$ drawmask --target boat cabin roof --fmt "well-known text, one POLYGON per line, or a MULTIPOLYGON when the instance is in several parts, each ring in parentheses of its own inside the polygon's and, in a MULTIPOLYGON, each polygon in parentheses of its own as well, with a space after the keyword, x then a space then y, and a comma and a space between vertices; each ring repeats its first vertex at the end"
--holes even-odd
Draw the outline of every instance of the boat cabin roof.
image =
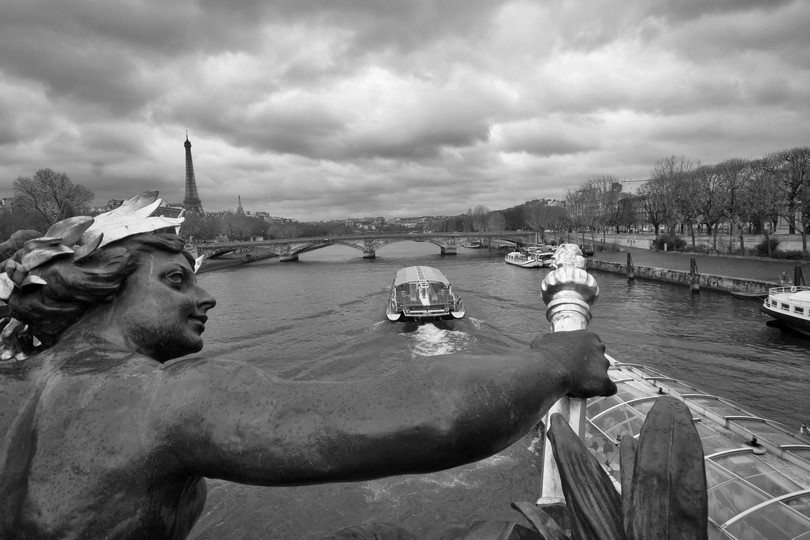
POLYGON ((412 266, 398 270, 394 282, 395 287, 402 284, 422 281, 443 283, 448 286, 451 284, 442 272, 435 268, 426 266, 412 266))
POLYGON ((786 302, 797 306, 810 307, 810 287, 785 287, 771 288, 769 291, 769 298, 775 300, 782 302, 786 302))
POLYGON ((619 453, 614 443, 624 435, 638 437, 645 418, 656 398, 666 394, 681 400, 689 407, 703 446, 709 502, 709 537, 728 539, 767 538, 795 539, 806 538, 810 529, 810 447, 810 437, 780 423, 758 417, 730 400, 706 394, 686 382, 674 379, 647 367, 620 363, 611 358, 610 376, 617 385, 617 395, 588 400, 586 410, 588 420, 585 439, 595 457, 608 468, 618 490, 620 485, 619 453))

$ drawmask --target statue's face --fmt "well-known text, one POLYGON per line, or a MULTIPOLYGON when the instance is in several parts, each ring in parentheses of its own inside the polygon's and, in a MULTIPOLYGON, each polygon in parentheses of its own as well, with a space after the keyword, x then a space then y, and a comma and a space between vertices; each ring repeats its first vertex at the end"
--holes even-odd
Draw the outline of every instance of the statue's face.
POLYGON ((127 278, 115 302, 116 322, 120 324, 126 343, 136 351, 162 362, 201 350, 203 345, 201 334, 205 331, 206 312, 216 305, 214 298, 198 285, 193 270, 184 256, 178 253, 154 251, 142 256, 142 260, 135 272, 127 278))

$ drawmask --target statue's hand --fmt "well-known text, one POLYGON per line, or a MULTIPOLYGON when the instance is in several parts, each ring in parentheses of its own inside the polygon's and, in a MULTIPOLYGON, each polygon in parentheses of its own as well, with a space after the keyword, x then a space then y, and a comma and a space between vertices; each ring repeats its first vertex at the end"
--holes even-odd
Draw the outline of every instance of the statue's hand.
POLYGON ((549 333, 537 337, 531 344, 532 349, 544 350, 566 368, 571 377, 571 387, 567 394, 569 397, 580 398, 613 395, 618 390, 607 374, 609 363, 605 355, 605 346, 597 335, 584 329, 579 331, 549 333))

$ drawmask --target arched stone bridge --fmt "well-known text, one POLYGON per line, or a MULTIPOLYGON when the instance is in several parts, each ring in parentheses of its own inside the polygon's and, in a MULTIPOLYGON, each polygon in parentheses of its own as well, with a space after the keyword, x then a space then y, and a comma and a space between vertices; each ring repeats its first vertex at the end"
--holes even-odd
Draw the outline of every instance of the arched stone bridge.
POLYGON ((536 232, 527 231, 502 231, 498 232, 452 233, 401 233, 379 234, 342 235, 319 237, 279 239, 256 241, 205 244, 197 244, 198 252, 209 258, 216 258, 229 253, 241 253, 261 251, 276 253, 282 261, 296 261, 299 254, 335 245, 343 245, 360 250, 365 258, 375 258, 377 249, 393 243, 407 241, 429 242, 440 247, 442 255, 456 255, 458 246, 465 241, 474 239, 483 241, 493 247, 501 245, 514 245, 535 241, 536 232))

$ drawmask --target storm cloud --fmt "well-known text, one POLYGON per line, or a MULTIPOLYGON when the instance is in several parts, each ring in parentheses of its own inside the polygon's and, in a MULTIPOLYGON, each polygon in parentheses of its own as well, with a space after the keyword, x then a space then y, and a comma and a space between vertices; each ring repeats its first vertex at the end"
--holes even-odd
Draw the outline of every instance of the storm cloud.
POLYGON ((94 0, 59 2, 0 0, 0 170, 4 197, 13 195, 12 180, 48 166, 96 192, 96 205, 154 188, 172 203, 183 200, 185 166, 183 141, 191 139, 199 194, 207 210, 234 209, 239 194, 245 209, 305 220, 377 215, 386 217, 460 213, 482 204, 492 209, 508 207, 532 198, 557 198, 593 174, 612 174, 628 182, 646 178, 657 160, 673 154, 710 164, 734 157, 754 158, 809 142, 810 1, 626 1, 512 1, 466 0, 409 2, 204 0, 109 2, 94 0))

